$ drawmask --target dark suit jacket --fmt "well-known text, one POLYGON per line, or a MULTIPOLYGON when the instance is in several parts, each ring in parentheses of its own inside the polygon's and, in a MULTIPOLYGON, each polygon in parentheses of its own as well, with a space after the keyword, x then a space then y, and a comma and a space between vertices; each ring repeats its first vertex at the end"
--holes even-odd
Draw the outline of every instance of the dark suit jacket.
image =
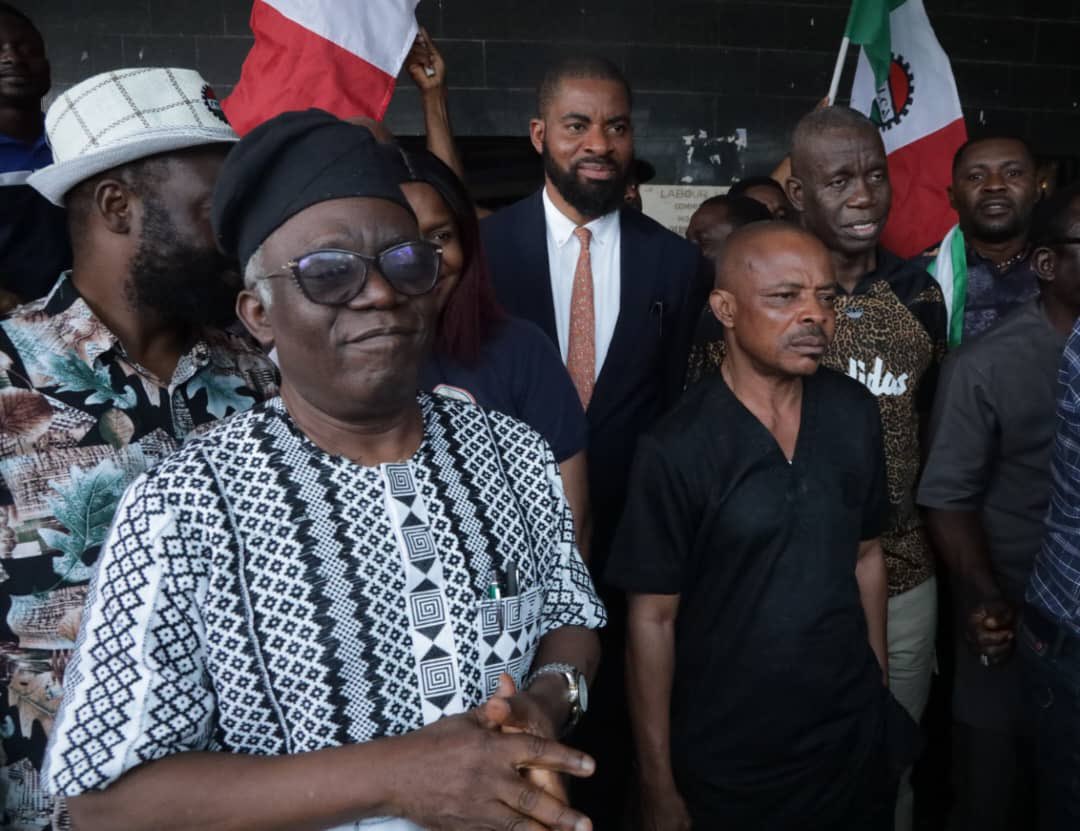
MULTIPOLYGON (((589 483, 594 523, 591 571, 600 576, 625 498, 629 469, 637 439, 680 394, 686 370, 686 361, 693 329, 711 285, 712 274, 697 248, 639 212, 627 207, 620 212, 621 254, 620 309, 613 338, 587 411, 589 483)), ((499 302, 513 315, 535 322, 558 344, 548 264, 546 226, 541 191, 482 220, 483 240, 499 302)))

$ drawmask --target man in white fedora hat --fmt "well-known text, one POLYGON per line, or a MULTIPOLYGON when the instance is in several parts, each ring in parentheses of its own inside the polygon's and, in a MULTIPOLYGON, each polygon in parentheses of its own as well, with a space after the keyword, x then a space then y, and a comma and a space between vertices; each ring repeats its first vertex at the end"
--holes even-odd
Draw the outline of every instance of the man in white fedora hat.
POLYGON ((29 183, 48 199, 67 208, 74 267, 61 275, 49 294, 0 321, 0 724, 4 724, 0 787, 5 796, 1 827, 22 831, 66 827, 63 805, 51 802, 39 785, 39 773, 59 702, 67 658, 74 647, 90 576, 119 499, 130 481, 174 449, 194 430, 276 394, 277 373, 255 345, 218 328, 233 314, 238 276, 216 247, 210 221, 212 191, 225 156, 236 139, 212 90, 194 70, 138 67, 90 77, 63 94, 50 107, 44 119, 55 162, 31 175, 29 183))

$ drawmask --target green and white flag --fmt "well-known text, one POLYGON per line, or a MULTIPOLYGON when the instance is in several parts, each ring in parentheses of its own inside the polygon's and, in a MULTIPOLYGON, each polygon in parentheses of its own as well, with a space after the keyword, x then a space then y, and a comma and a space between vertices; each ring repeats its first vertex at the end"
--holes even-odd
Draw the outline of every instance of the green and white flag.
POLYGON ((938 282, 942 290, 946 307, 948 326, 948 345, 950 349, 960 344, 962 339, 967 280, 966 246, 963 233, 957 224, 948 232, 942 242, 935 260, 929 264, 927 270, 938 282))
POLYGON ((862 46, 864 55, 872 71, 876 86, 881 87, 887 80, 892 58, 890 28, 890 13, 892 9, 903 4, 904 0, 855 0, 852 4, 844 35, 853 43, 862 46))

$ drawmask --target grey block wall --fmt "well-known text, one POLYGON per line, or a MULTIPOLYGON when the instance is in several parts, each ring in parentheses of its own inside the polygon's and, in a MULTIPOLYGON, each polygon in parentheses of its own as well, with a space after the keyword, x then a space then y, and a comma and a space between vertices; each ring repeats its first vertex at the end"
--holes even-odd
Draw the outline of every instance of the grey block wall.
MULTIPOLYGON (((455 129, 465 136, 523 136, 533 108, 533 88, 551 56, 585 49, 604 53, 621 65, 634 85, 639 153, 657 161, 662 181, 673 179, 684 136, 702 130, 715 137, 741 127, 748 132, 743 173, 761 172, 782 155, 792 125, 826 90, 848 7, 846 0, 753 0, 421 0, 419 16, 437 40, 449 63, 455 129)), ((1020 133, 1045 154, 1080 157, 1080 0, 925 0, 931 19, 952 62, 969 124, 1020 133)), ((43 28, 54 68, 54 93, 93 73, 127 64, 197 66, 223 97, 235 82, 251 40, 248 24, 250 0, 14 0, 43 28)), ((387 116, 392 128, 402 136, 422 131, 417 94, 405 77, 387 116)), ((850 85, 850 66, 842 89, 850 85)))

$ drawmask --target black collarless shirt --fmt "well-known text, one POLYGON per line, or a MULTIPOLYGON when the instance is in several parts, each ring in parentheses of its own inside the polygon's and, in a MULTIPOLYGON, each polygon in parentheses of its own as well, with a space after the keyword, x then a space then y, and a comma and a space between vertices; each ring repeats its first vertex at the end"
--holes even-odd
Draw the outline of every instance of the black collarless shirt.
POLYGON ((676 665, 671 707, 671 755, 685 798, 700 805, 739 804, 747 810, 730 815, 746 819, 814 814, 837 802, 832 790, 845 787, 841 771, 872 753, 887 696, 869 639, 855 574, 859 542, 880 535, 888 509, 882 430, 876 400, 861 384, 822 368, 804 381, 801 423, 794 458, 789 463, 765 426, 740 403, 718 374, 695 385, 667 417, 639 442, 627 505, 607 572, 609 582, 631 593, 681 594, 676 630, 676 665))

